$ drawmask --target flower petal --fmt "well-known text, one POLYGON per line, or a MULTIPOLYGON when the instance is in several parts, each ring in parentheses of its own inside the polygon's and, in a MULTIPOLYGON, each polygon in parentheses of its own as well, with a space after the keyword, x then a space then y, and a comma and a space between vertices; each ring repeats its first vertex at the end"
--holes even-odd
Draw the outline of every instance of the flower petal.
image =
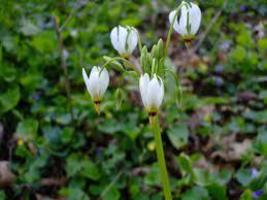
POLYGON ((163 92, 164 94, 163 88, 163 84, 161 80, 159 81, 157 76, 155 74, 154 76, 150 82, 149 83, 147 93, 147 99, 149 107, 149 109, 154 109, 154 108, 158 109, 160 106, 162 102, 163 98, 163 92))
POLYGON ((92 97, 93 98, 98 98, 100 96, 99 91, 99 86, 98 82, 99 78, 99 69, 100 71, 99 67, 94 66, 91 71, 90 74, 88 84, 89 89, 88 89, 90 94, 92 97))
POLYGON ((148 84, 150 80, 149 75, 146 73, 140 77, 139 82, 139 87, 142 101, 145 107, 147 107, 147 90, 148 84))
POLYGON ((101 98, 104 94, 109 84, 109 77, 108 72, 106 68, 102 69, 101 69, 99 77, 99 94, 101 98))
POLYGON ((201 11, 200 9, 196 4, 192 3, 191 4, 192 7, 189 10, 189 17, 190 15, 189 20, 191 27, 191 34, 196 34, 200 26, 201 20, 201 11))
POLYGON ((188 8, 186 4, 184 4, 181 8, 180 18, 179 19, 177 25, 177 32, 182 35, 186 35, 189 34, 187 30, 187 20, 189 12, 188 8))
POLYGON ((89 79, 86 72, 84 68, 82 68, 82 73, 84 81, 88 91, 89 93, 89 79))
MULTIPOLYGON (((169 17, 169 21, 171 25, 172 23, 172 22, 175 16, 177 11, 175 10, 174 10, 170 12, 169 17)), ((176 16, 173 26, 174 30, 179 33, 178 30, 178 25, 177 16, 176 16)))
POLYGON ((127 51, 130 55, 136 47, 138 42, 138 34, 137 30, 131 27, 130 26, 130 30, 127 40, 128 47, 127 51))
POLYGON ((111 40, 111 42, 115 50, 119 51, 119 27, 114 27, 111 32, 110 36, 111 40))

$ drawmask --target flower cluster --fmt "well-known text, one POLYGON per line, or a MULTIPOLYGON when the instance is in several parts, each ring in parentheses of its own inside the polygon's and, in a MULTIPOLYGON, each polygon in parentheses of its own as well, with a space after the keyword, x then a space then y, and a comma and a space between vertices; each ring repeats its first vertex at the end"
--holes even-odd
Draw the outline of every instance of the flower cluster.
MULTIPOLYGON (((126 26, 118 26, 113 28, 110 34, 111 43, 120 56, 120 60, 124 61, 124 64, 129 62, 128 60, 133 52, 136 48, 139 41, 140 55, 140 64, 142 68, 140 76, 139 83, 139 88, 142 101, 146 110, 151 117, 157 114, 162 103, 164 95, 164 84, 163 80, 165 71, 164 66, 165 59, 168 48, 168 44, 165 45, 166 50, 164 50, 164 45, 161 39, 152 49, 149 53, 146 46, 142 48, 142 46, 138 32, 134 27, 126 26)), ((171 25, 169 32, 171 33, 172 29, 179 33, 185 42, 193 40, 200 26, 201 18, 201 12, 199 7, 193 3, 188 3, 183 1, 178 8, 169 13, 169 19, 171 25)), ((83 77, 87 88, 95 104, 97 109, 99 109, 99 105, 108 86, 109 82, 109 76, 105 67, 93 67, 90 74, 89 79, 84 68, 82 71, 83 77)))

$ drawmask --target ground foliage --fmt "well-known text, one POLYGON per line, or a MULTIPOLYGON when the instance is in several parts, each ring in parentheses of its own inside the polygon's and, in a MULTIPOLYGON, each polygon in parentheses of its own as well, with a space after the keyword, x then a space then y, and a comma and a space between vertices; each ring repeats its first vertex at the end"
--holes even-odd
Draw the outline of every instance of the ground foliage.
MULTIPOLYGON (((9 1, 1 0, 0 7, 0 131, 0 199, 55 199, 83 200, 92 199, 115 200, 121 199, 144 200, 151 199, 156 200, 163 199, 154 150, 155 146, 152 134, 147 124, 147 116, 142 107, 137 85, 137 80, 129 75, 123 76, 116 70, 111 70, 111 84, 105 96, 100 117, 95 111, 81 76, 81 68, 104 64, 103 55, 115 56, 116 52, 112 48, 109 37, 110 30, 118 24, 135 26, 140 32, 143 42, 150 47, 160 38, 166 39, 169 23, 167 14, 177 6, 177 2, 173 1, 126 0, 104 1, 97 0, 57 1, 52 0, 42 1, 33 0, 9 1), (66 77, 63 70, 64 64, 67 68, 70 87, 71 104, 69 104, 66 91, 66 77), (55 22, 60 30, 63 43, 61 47, 55 26, 55 22)), ((178 103, 172 91, 174 83, 171 77, 166 87, 168 92, 160 114, 163 131, 162 135, 174 199, 190 200, 227 199, 267 199, 267 163, 265 159, 267 155, 267 76, 267 49, 266 26, 267 6, 265 0, 241 0, 235 1, 212 0, 198 2, 204 14, 199 34, 192 47, 196 52, 187 50, 177 34, 173 34, 171 44, 169 65, 176 70, 183 88, 183 98, 178 103), (207 28, 210 28, 202 44, 197 47, 207 28), (208 27, 213 20, 212 26, 208 27)))

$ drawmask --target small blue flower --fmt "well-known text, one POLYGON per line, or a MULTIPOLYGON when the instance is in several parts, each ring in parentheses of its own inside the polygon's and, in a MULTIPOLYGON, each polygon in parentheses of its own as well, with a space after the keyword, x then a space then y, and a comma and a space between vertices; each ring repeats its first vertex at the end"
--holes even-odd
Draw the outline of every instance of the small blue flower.
POLYGON ((258 198, 263 194, 263 190, 261 188, 260 190, 254 191, 253 194, 253 198, 257 199, 258 198))

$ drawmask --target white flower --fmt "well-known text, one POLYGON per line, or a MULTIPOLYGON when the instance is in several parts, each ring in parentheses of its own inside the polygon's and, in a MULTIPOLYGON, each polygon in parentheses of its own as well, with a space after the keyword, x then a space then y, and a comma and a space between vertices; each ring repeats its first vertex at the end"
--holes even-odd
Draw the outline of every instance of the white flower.
POLYGON ((146 72, 143 76, 142 74, 139 81, 139 87, 141 95, 142 101, 146 109, 149 113, 150 115, 154 115, 158 113, 157 112, 159 108, 162 103, 164 95, 164 87, 162 79, 155 74, 154 74, 152 80, 146 72))
POLYGON ((123 56, 127 57, 128 56, 133 52, 137 45, 138 41, 138 33, 136 29, 132 27, 126 27, 118 26, 113 28, 110 35, 111 41, 112 44, 115 50, 117 50, 120 55, 123 56))
POLYGON ((169 15, 169 20, 171 24, 175 16, 176 15, 176 17, 173 26, 174 30, 184 37, 184 39, 193 39, 194 36, 197 32, 200 26, 201 20, 201 11, 197 4, 191 3, 182 2, 180 13, 178 13, 178 15, 180 14, 179 20, 178 17, 176 14, 176 10, 172 11, 169 15))
POLYGON ((89 78, 84 68, 82 70, 83 79, 84 79, 87 89, 93 100, 95 104, 100 104, 100 103, 105 92, 109 84, 109 78, 108 71, 104 68, 94 66, 91 71, 90 74, 89 78))

